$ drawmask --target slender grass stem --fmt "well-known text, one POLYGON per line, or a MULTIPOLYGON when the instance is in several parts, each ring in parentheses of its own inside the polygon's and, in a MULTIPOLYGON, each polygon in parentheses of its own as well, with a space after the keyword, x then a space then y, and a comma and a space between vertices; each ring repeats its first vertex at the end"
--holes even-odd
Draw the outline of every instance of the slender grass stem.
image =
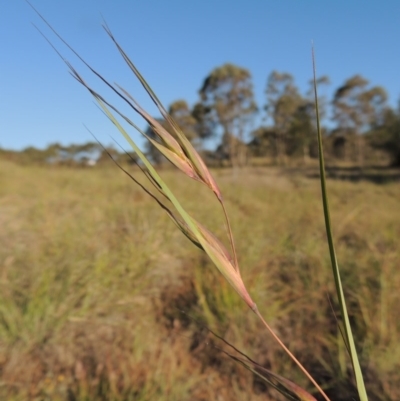
POLYGON ((326 401, 331 401, 330 399, 319 385, 306 369, 301 363, 294 355, 286 346, 282 341, 275 333, 265 320, 261 314, 258 309, 252 309, 258 317, 269 332, 282 348, 297 365, 304 374, 308 378, 321 394, 326 401))
POLYGON ((333 241, 332 227, 331 223, 328 198, 326 185, 325 166, 321 131, 320 124, 316 77, 316 65, 315 60, 314 47, 312 47, 313 77, 314 75, 314 90, 318 141, 319 157, 320 177, 323 207, 326 230, 332 269, 342 318, 344 322, 344 332, 347 344, 349 348, 350 352, 351 361, 356 381, 358 393, 361 401, 368 401, 364 380, 359 361, 348 314, 346 304, 338 263, 333 241))

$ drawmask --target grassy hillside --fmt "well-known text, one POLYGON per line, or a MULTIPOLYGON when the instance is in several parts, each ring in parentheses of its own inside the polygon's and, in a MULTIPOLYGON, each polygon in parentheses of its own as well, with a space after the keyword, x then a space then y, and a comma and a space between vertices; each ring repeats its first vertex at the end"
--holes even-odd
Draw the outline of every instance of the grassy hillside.
MULTIPOLYGON (((309 384, 261 327, 258 321, 198 249, 192 246, 162 211, 122 173, 114 167, 83 169, 24 167, 2 162, 0 166, 0 398, 11 400, 183 400, 263 400, 281 399, 241 367, 228 359, 212 345, 217 343, 201 324, 208 325, 262 364, 304 386, 309 384), (194 320, 178 310, 186 311, 194 320)), ((260 310, 290 348, 325 387, 332 400, 349 400, 355 395, 349 362, 328 299, 328 294, 336 306, 320 198, 319 181, 312 175, 259 167, 233 174, 227 169, 215 171, 215 175, 222 189, 231 218, 244 280, 260 310)), ((334 233, 348 301, 370 397, 374 400, 400 400, 400 318, 400 253, 398 245, 400 234, 400 182, 362 179, 357 182, 337 179, 329 182, 334 233)), ((182 175, 166 171, 164 175, 191 212, 221 238, 225 238, 224 223, 217 204, 211 195, 182 175)))

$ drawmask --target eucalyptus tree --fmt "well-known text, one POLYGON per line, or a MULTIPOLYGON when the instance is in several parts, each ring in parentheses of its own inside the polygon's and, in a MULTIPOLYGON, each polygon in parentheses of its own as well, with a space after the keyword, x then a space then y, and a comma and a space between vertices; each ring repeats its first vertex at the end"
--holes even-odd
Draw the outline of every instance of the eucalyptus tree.
POLYGON ((400 167, 400 102, 397 110, 388 107, 384 112, 381 120, 376 123, 371 133, 371 143, 374 147, 382 149, 387 152, 390 157, 392 166, 400 167))
POLYGON ((336 90, 332 104, 333 106, 333 119, 337 124, 339 130, 355 135, 356 141, 358 162, 361 168, 364 162, 364 141, 363 134, 367 132, 375 123, 383 118, 385 110, 387 106, 387 94, 384 88, 379 86, 369 87, 369 81, 360 75, 356 75, 346 80, 343 85, 336 90))
POLYGON ((247 69, 228 63, 214 69, 205 79, 199 92, 201 99, 202 109, 204 113, 203 127, 213 128, 214 134, 218 132, 222 134, 222 144, 224 148, 225 146, 231 162, 234 166, 242 163, 245 149, 244 143, 247 130, 251 125, 257 109, 254 97, 251 73, 247 69))
MULTIPOLYGON (((314 148, 315 150, 317 146, 316 113, 314 91, 314 80, 309 80, 309 89, 306 94, 306 96, 300 104, 294 114, 292 118, 291 126, 289 130, 290 137, 293 139, 297 146, 303 157, 304 163, 307 163, 314 148)), ((319 116, 321 122, 324 120, 327 114, 327 109, 328 101, 326 96, 318 96, 319 116)), ((320 88, 321 86, 330 84, 330 80, 328 76, 324 75, 315 80, 316 82, 318 93, 321 93, 320 88)), ((321 127, 324 132, 326 130, 322 127, 321 127)))
POLYGON ((177 123, 188 139, 192 142, 196 140, 199 136, 197 121, 191 110, 189 106, 185 100, 180 99, 171 103, 168 111, 170 115, 177 123))
POLYGON ((293 76, 289 73, 283 72, 272 71, 268 77, 265 93, 268 101, 264 107, 268 115, 272 120, 275 133, 275 151, 276 158, 279 164, 285 164, 287 151, 286 146, 288 135, 297 111, 304 101, 295 84, 293 76))
MULTIPOLYGON (((321 86, 327 86, 331 84, 330 78, 326 74, 317 78, 315 84, 316 82, 318 93, 318 98, 319 118, 322 122, 327 116, 329 103, 328 99, 325 95, 321 95, 321 86)), ((314 81, 315 80, 311 79, 308 84, 309 84, 309 88, 306 95, 307 101, 312 104, 313 110, 310 110, 310 115, 315 122, 316 120, 315 104, 314 85, 314 81)))
POLYGON ((195 130, 199 138, 203 140, 212 137, 215 131, 216 127, 216 123, 209 118, 211 111, 210 106, 206 105, 199 101, 193 107, 191 111, 192 116, 195 120, 195 130))

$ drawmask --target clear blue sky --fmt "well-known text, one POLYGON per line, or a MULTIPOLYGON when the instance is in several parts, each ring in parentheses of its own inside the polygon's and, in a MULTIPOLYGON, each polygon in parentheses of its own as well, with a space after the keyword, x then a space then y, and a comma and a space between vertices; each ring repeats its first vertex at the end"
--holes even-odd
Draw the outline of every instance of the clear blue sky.
MULTIPOLYGON (((330 1, 310 0, 79 0, 30 0, 33 4, 74 48, 106 77, 123 85, 153 114, 157 114, 102 29, 100 12, 103 14, 116 37, 157 93, 165 105, 179 98, 185 99, 192 105, 197 99, 202 80, 215 67, 228 61, 249 69, 253 76, 254 87, 259 107, 264 104, 264 91, 268 74, 274 69, 292 73, 301 91, 305 92, 311 75, 310 44, 313 39, 316 49, 318 75, 327 74, 332 82, 328 95, 349 77, 357 73, 363 74, 373 85, 382 85, 389 91, 391 105, 396 104, 400 94, 400 1, 342 0, 330 1)), ((40 27, 89 82, 96 82, 85 68, 51 33, 29 6, 22 0, 2 0, 0 6, 0 148, 21 149, 31 145, 42 148, 53 142, 69 143, 83 143, 93 139, 84 127, 83 122, 105 143, 110 143, 109 135, 119 139, 119 135, 94 104, 90 96, 69 74, 67 68, 33 27, 32 22, 40 27)))

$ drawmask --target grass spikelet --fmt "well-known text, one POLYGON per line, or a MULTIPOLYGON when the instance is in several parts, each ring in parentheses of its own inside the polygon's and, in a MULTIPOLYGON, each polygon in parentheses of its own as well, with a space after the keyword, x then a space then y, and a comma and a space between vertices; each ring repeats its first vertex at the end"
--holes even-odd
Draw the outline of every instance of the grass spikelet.
MULTIPOLYGON (((162 141, 161 145, 151 142, 169 161, 188 176, 203 183, 214 193, 222 207, 227 224, 229 239, 232 250, 232 256, 227 250, 219 239, 190 215, 182 205, 145 155, 124 129, 112 112, 115 112, 143 135, 143 133, 132 121, 106 100, 96 91, 90 87, 68 61, 63 58, 57 50, 53 47, 68 66, 74 78, 90 92, 103 112, 130 144, 143 164, 145 173, 153 185, 173 206, 169 207, 143 186, 141 186, 166 212, 178 227, 194 244, 203 249, 219 271, 243 300, 260 319, 264 325, 287 354, 300 368, 321 394, 326 401, 330 400, 319 385, 273 331, 262 316, 245 286, 240 273, 233 237, 221 192, 207 167, 197 152, 172 118, 167 112, 158 98, 115 39, 110 30, 105 23, 104 28, 125 61, 139 80, 174 132, 175 138, 144 110, 137 103, 129 93, 119 85, 112 85, 86 62, 78 53, 69 46, 45 20, 41 17, 52 30, 97 77, 110 88, 150 125, 162 141)), ((272 378, 279 383, 280 388, 285 388, 289 394, 301 394, 300 390, 296 385, 289 381, 269 372, 269 381, 272 378)), ((313 400, 307 397, 304 392, 300 399, 307 400, 313 400)), ((136 182, 138 181, 127 173, 136 182)))
POLYGON ((129 141, 141 160, 146 166, 151 177, 160 187, 171 202, 175 207, 190 231, 183 230, 186 236, 190 239, 193 235, 221 273, 233 288, 260 319, 268 330, 278 342, 289 356, 293 360, 316 387, 325 399, 329 401, 329 399, 321 388, 298 360, 288 349, 270 327, 263 318, 254 302, 248 292, 243 282, 237 265, 232 263, 227 256, 227 251, 221 248, 221 242, 216 240, 215 236, 208 234, 210 232, 202 230, 192 217, 186 212, 175 197, 172 192, 161 178, 146 157, 132 140, 108 109, 100 97, 95 95, 93 91, 85 85, 94 96, 105 113, 118 129, 129 141))

